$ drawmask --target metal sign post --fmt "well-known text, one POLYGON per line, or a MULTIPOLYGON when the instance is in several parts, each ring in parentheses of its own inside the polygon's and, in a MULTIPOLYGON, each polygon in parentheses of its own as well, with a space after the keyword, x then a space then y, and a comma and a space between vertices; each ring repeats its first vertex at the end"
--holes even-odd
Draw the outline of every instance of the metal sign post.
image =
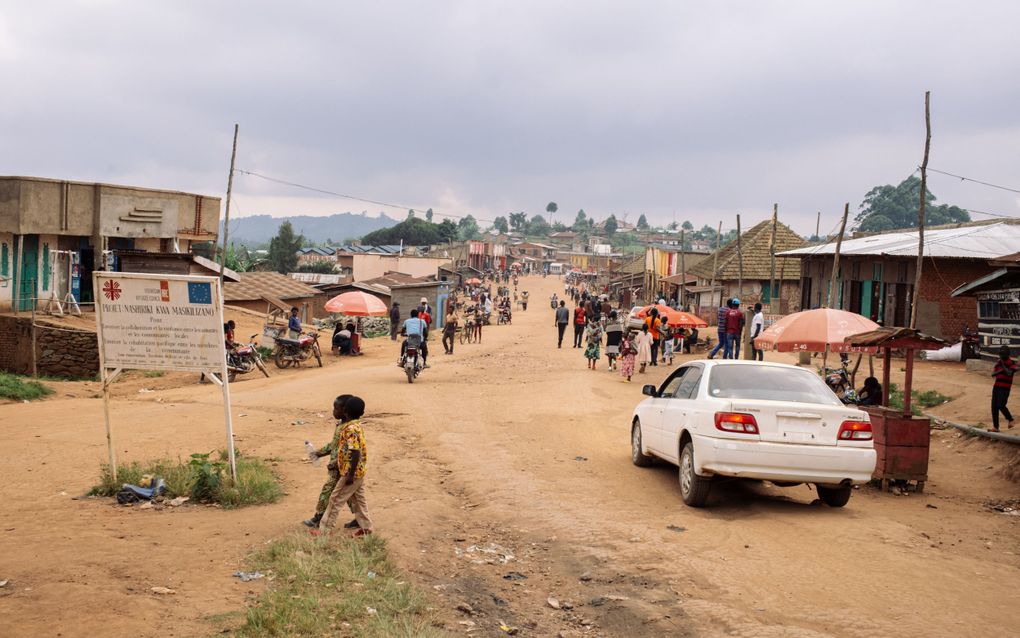
POLYGON ((222 387, 228 455, 232 478, 237 476, 227 366, 223 337, 223 317, 222 298, 218 277, 107 272, 93 272, 100 365, 103 384, 104 413, 112 477, 116 480, 116 462, 109 408, 110 385, 123 370, 133 369, 201 372, 222 387))

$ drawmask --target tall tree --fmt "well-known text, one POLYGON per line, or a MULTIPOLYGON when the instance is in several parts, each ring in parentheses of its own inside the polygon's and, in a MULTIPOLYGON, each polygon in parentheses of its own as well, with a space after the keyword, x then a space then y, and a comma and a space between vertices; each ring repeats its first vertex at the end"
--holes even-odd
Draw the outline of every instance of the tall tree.
POLYGON ((288 220, 281 224, 275 237, 271 239, 268 252, 268 261, 273 270, 285 274, 296 270, 298 261, 297 252, 302 246, 304 242, 304 237, 300 235, 295 235, 292 225, 288 220))
POLYGON ((415 216, 413 208, 408 210, 407 219, 413 219, 415 216))
POLYGON ((509 226, 507 218, 503 216, 497 216, 493 222, 493 226, 499 233, 506 234, 509 230, 509 226))
POLYGON ((362 243, 366 245, 396 245, 402 242, 406 245, 427 245, 440 243, 439 226, 429 223, 422 219, 412 217, 389 228, 382 229, 369 233, 362 237, 362 243))
POLYGON ((547 236, 550 231, 550 224, 540 215, 535 214, 528 223, 527 233, 530 235, 541 236, 547 236))
POLYGON ((439 240, 444 243, 456 241, 458 237, 458 229, 457 224, 447 217, 435 227, 439 236, 439 240))
POLYGON ((670 230, 676 231, 679 227, 678 223, 676 221, 673 221, 666 227, 670 230))
POLYGON ((637 222, 636 226, 638 230, 646 230, 650 228, 645 215, 641 214, 637 222))
POLYGON ((476 220, 473 216, 469 214, 459 220, 458 224, 458 233, 461 240, 475 239, 479 234, 480 230, 476 220))
POLYGON ((522 232, 527 227, 527 215, 523 212, 518 212, 509 214, 509 224, 512 229, 517 232, 522 232))
POLYGON ((434 216, 434 213, 432 208, 428 208, 425 214, 426 221, 427 221, 432 224, 434 216))
POLYGON ((606 234, 611 236, 615 234, 618 229, 618 222, 615 216, 611 214, 606 220, 604 224, 604 229, 606 234))
POLYGON ((558 210, 558 205, 552 201, 547 204, 546 208, 547 214, 548 212, 550 217, 549 222, 551 225, 552 221, 552 217, 558 210))
MULTIPOLYGON (((855 220, 860 231, 875 232, 900 228, 917 228, 918 210, 920 202, 920 180, 914 176, 910 176, 895 187, 891 185, 876 186, 866 194, 855 220)), ((966 210, 955 206, 934 204, 936 197, 926 188, 925 201, 925 225, 935 225, 970 221, 970 217, 966 210)))
POLYGON ((583 209, 580 209, 577 214, 574 222, 572 228, 576 232, 581 232, 585 231, 589 228, 588 223, 588 219, 583 209))
POLYGON ((694 228, 693 224, 689 221, 684 221, 681 226, 685 231, 690 232, 694 230, 694 228))

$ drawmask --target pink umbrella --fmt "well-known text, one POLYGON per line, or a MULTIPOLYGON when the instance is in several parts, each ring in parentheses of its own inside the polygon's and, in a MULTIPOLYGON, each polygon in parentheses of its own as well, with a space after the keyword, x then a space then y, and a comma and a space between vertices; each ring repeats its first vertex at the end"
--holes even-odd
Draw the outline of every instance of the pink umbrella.
POLYGON ((687 312, 679 311, 665 305, 657 304, 644 307, 636 314, 640 318, 645 318, 652 307, 657 309, 660 317, 667 316, 667 324, 674 327, 691 328, 704 328, 708 326, 707 322, 696 316, 687 312))
POLYGON ((367 316, 387 316, 389 312, 385 304, 378 298, 370 294, 360 291, 349 291, 341 294, 329 300, 324 307, 326 311, 345 315, 362 317, 367 316))
POLYGON ((771 349, 783 352, 799 351, 814 352, 830 351, 835 352, 875 352, 876 348, 854 347, 845 342, 847 337, 879 328, 878 324, 858 314, 838 309, 821 308, 792 314, 783 318, 764 330, 760 337, 755 339, 755 345, 760 349, 771 349))

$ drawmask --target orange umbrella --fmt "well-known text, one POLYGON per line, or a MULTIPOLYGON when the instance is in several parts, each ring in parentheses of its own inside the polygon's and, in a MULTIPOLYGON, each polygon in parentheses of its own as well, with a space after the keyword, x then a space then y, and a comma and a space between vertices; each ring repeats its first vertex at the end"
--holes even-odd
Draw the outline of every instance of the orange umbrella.
POLYGON ((863 316, 852 312, 837 309, 821 308, 788 315, 764 330, 761 335, 755 339, 755 346, 761 349, 772 349, 782 352, 798 351, 819 352, 827 350, 834 352, 875 352, 875 348, 854 347, 845 342, 847 337, 879 328, 878 324, 863 316))
POLYGON ((667 316, 667 324, 673 327, 692 328, 704 328, 708 326, 707 322, 693 314, 676 310, 667 306, 659 304, 645 306, 638 312, 637 316, 641 318, 645 318, 652 307, 657 308, 659 316, 667 316))
POLYGON ((389 314, 387 307, 379 298, 362 291, 349 291, 341 294, 329 300, 324 307, 326 311, 351 316, 385 316, 389 314))
POLYGON ((467 280, 467 283, 471 285, 479 285, 482 283, 480 279, 476 278, 472 278, 467 280))

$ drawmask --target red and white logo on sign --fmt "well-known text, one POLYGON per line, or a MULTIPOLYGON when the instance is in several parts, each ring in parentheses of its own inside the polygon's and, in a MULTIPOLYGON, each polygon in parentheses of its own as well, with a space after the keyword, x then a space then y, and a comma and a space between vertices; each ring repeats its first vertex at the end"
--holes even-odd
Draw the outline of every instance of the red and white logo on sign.
POLYGON ((165 281, 160 281, 160 293, 162 302, 170 302, 169 282, 164 280, 165 281))
POLYGON ((112 280, 108 280, 104 285, 102 290, 105 297, 112 301, 118 300, 122 294, 122 290, 119 282, 112 280))

